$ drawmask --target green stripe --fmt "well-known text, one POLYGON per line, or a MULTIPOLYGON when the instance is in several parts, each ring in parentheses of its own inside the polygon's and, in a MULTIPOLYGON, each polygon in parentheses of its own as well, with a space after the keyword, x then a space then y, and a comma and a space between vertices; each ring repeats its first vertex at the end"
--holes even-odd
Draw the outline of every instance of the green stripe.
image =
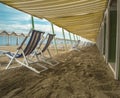
POLYGON ((64 29, 62 27, 62 31, 64 40, 65 47, 67 51, 67 46, 66 42, 64 29))
POLYGON ((31 17, 32 29, 34 29, 34 19, 32 15, 31 17))
MULTIPOLYGON (((56 40, 54 36, 54 46, 56 50, 57 55, 58 53, 57 45, 56 40)), ((55 34, 54 30, 53 23, 51 23, 52 31, 53 34, 55 34)))
POLYGON ((75 36, 73 33, 74 41, 75 42, 76 41, 75 36))
POLYGON ((71 43, 72 46, 72 41, 70 32, 69 31, 69 36, 71 43))

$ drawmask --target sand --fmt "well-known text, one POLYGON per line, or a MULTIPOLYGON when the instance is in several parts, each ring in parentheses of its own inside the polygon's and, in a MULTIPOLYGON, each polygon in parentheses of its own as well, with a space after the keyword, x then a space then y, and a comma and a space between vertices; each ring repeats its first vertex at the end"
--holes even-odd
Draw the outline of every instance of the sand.
MULTIPOLYGON (((8 63, 9 62, 9 58, 7 56, 3 55, 0 54, 0 70, 6 69, 5 68, 5 67, 8 63)), ((5 51, 16 52, 16 51, 18 47, 19 46, 0 46, 0 51, 3 50, 5 51)), ((57 55, 57 53, 54 47, 54 45, 50 45, 49 49, 52 56, 53 57, 57 55)), ((67 51, 63 48, 59 48, 58 50, 58 54, 60 54, 65 52, 67 51)), ((47 51, 45 51, 44 54, 45 56, 49 57, 49 55, 47 51)), ((17 63, 14 64, 14 65, 15 66, 17 63)), ((62 46, 63 46, 63 45, 62 44, 62 46)), ((42 45, 42 47, 43 47, 43 46, 42 45)), ((70 46, 69 45, 69 47, 70 47, 70 46)), ((22 59, 21 58, 21 60, 22 60, 22 59)))
MULTIPOLYGON (((96 46, 90 46, 92 47, 83 48, 79 51, 70 51, 55 56, 55 59, 59 60, 60 63, 57 66, 49 68, 50 69, 40 74, 37 74, 23 67, 20 67, 15 69, 11 69, 6 71, 4 70, 0 71, 0 98, 120 98, 120 81, 115 81, 113 78, 112 72, 108 66, 105 62, 103 58, 100 54, 96 46)), ((40 67, 35 67, 40 70, 40 67)))
MULTIPOLYGON (((17 50, 18 46, 0 46, 0 50, 8 51, 13 52, 15 52, 17 50)), ((55 56, 57 53, 55 49, 54 45, 50 45, 49 48, 50 51, 53 56, 55 56)), ((66 51, 64 47, 58 47, 58 54, 64 53, 66 51)), ((69 50, 71 46, 69 44, 68 48, 69 50)), ((48 55, 47 51, 46 50, 45 54, 48 55)), ((44 45, 42 45, 41 47, 42 49, 44 45)), ((65 45, 60 45, 63 46, 65 45)), ((24 50, 24 47, 23 48, 24 50)))

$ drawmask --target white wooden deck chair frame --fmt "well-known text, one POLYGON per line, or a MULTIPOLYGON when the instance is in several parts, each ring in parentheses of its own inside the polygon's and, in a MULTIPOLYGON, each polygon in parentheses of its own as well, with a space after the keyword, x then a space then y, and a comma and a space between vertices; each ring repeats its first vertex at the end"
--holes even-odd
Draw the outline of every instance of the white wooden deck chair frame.
MULTIPOLYGON (((34 68, 28 65, 30 64, 28 60, 27 56, 31 54, 34 50, 41 39, 41 36, 45 33, 43 32, 34 30, 30 30, 29 34, 28 35, 28 36, 26 36, 22 43, 17 49, 17 50, 13 55, 9 52, 7 52, 3 53, 11 59, 6 68, 7 69, 9 69, 11 64, 13 61, 14 60, 20 64, 20 66, 23 66, 37 73, 43 72, 44 71, 48 69, 48 68, 42 65, 38 65, 40 66, 45 69, 42 69, 44 70, 39 71, 34 68), (28 43, 29 44, 31 45, 27 45, 25 49, 24 50, 22 49, 23 45, 29 36, 31 34, 30 39, 28 43), (19 60, 18 59, 20 55, 24 58, 23 62, 22 62, 19 60), (21 52, 21 53, 19 56, 18 53, 21 52), (28 50, 26 49, 29 48, 28 50), (35 45, 34 43, 35 41, 35 45)), ((37 62, 32 62, 35 63, 37 62)), ((13 68, 15 67, 10 67, 13 68)))
POLYGON ((41 50, 41 45, 39 46, 37 51, 35 53, 36 58, 40 60, 38 61, 43 61, 43 62, 52 66, 58 65, 59 63, 57 60, 53 59, 51 54, 48 48, 49 48, 50 45, 52 41, 55 36, 55 34, 50 34, 48 33, 44 39, 42 40, 42 44, 46 39, 47 41, 43 48, 41 50), (49 55, 49 58, 44 55, 44 52, 47 51, 49 55), (51 63, 51 61, 56 62, 54 63, 56 64, 51 63), (50 61, 46 60, 49 59, 50 61))

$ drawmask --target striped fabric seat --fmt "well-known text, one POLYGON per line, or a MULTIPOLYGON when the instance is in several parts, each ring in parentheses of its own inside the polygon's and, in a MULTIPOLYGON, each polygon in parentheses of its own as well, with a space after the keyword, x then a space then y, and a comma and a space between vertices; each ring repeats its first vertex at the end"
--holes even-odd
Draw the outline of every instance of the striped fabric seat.
POLYGON ((41 32, 39 31, 33 30, 31 37, 28 43, 28 44, 24 50, 25 56, 31 54, 38 44, 41 38, 41 34, 45 32, 41 32))
MULTIPOLYGON (((35 30, 30 31, 32 32, 30 39, 29 39, 28 43, 23 51, 25 55, 26 56, 31 54, 34 50, 40 41, 42 33, 44 34, 44 32, 42 32, 35 30)), ((22 52, 21 54, 18 54, 14 57, 17 58, 23 57, 23 56, 22 52)), ((9 55, 12 56, 14 56, 14 53, 9 52, 5 52, 9 55)))
POLYGON ((42 53, 46 51, 48 48, 50 44, 55 36, 55 34, 47 34, 47 41, 41 52, 37 53, 37 55, 40 55, 41 53, 42 51, 42 53))
POLYGON ((53 39, 55 36, 55 34, 47 34, 46 38, 43 40, 47 40, 47 41, 43 48, 41 49, 39 49, 41 50, 36 53, 36 57, 38 58, 45 63, 50 65, 54 66, 58 64, 59 64, 59 62, 52 58, 51 54, 48 48, 53 40, 53 39), (46 50, 47 51, 50 57, 50 58, 44 56, 43 54, 46 50), (39 57, 39 55, 40 55, 40 56, 39 57))
MULTIPOLYGON (((39 31, 33 30, 29 41, 25 49, 24 48, 24 52, 25 56, 30 55, 34 50, 38 44, 40 42, 42 33, 43 33, 45 32, 41 32, 39 31)), ((23 56, 23 55, 22 53, 19 57, 23 56)))

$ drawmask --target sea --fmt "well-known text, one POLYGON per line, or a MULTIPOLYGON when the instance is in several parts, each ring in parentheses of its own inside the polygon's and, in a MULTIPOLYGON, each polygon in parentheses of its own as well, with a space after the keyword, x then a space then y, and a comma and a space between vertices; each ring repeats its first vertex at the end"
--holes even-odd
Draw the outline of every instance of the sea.
MULTIPOLYGON (((24 37, 11 36, 10 35, 8 39, 8 36, 0 36, 0 46, 12 46, 19 45, 23 42, 24 38, 24 37)), ((59 38, 56 38, 56 44, 64 44, 64 40, 59 38)), ((66 40, 66 44, 71 44, 71 41, 70 40, 66 40)), ((46 39, 43 43, 44 45, 46 43, 46 39)), ((24 43, 27 44, 29 39, 24 43)), ((54 44, 54 40, 50 43, 53 44, 54 44)), ((73 40, 73 42, 74 42, 74 41, 73 40)))

